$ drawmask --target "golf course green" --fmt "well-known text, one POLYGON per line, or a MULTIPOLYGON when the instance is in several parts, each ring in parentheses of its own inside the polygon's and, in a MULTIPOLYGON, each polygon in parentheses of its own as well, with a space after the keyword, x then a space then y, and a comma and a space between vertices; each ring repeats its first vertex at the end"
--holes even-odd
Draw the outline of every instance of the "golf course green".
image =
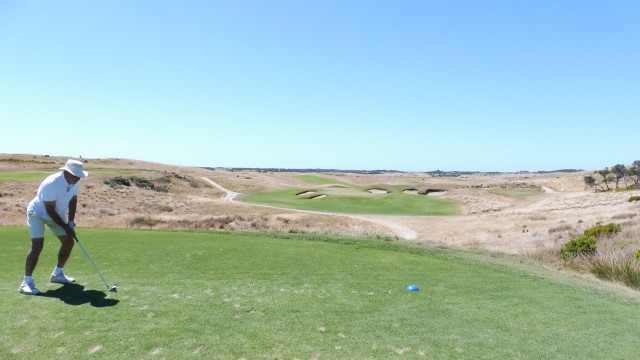
POLYGON ((640 331, 640 306, 637 299, 578 279, 515 260, 442 248, 410 246, 383 240, 292 234, 259 234, 99 229, 77 229, 80 240, 110 285, 118 284, 118 293, 110 293, 80 249, 75 248, 65 270, 78 281, 70 286, 47 283, 58 251, 58 242, 48 234, 34 278, 42 295, 28 296, 18 293, 29 243, 27 227, 0 227, 0 307, 3 317, 0 327, 0 359, 175 359, 192 358, 217 359, 385 359, 419 358, 432 359, 629 359, 637 357, 637 335, 640 331), (417 285, 421 291, 406 291, 407 285, 417 285))
POLYGON ((460 213, 460 208, 456 203, 430 196, 407 194, 403 193, 404 186, 391 186, 377 185, 365 187, 348 184, 334 180, 312 175, 299 175, 298 178, 314 185, 326 185, 322 187, 293 188, 243 195, 240 200, 247 202, 300 210, 339 213, 378 215, 406 215, 417 216, 440 215, 455 215, 460 213), (371 191, 375 189, 382 192, 371 191))

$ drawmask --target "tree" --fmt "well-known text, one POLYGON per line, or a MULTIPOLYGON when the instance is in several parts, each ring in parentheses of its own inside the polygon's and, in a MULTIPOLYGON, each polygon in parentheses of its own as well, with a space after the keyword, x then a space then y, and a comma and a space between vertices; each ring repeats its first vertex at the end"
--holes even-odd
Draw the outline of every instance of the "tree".
POLYGON ((602 176, 607 191, 611 189, 610 188, 608 184, 608 182, 613 180, 613 178, 611 174, 611 172, 608 167, 604 169, 596 171, 596 173, 602 176))
POLYGON ((600 190, 604 191, 604 189, 601 185, 597 184, 597 182, 596 178, 590 175, 586 176, 583 178, 585 185, 590 188, 594 188, 596 192, 600 190))
POLYGON ((629 177, 630 177, 633 182, 634 183, 632 187, 638 188, 639 187, 640 177, 640 160, 636 160, 628 170, 629 177))
POLYGON ((620 188, 619 187, 619 181, 624 178, 625 179, 625 183, 626 185, 626 180, 627 170, 626 166, 621 164, 614 165, 611 172, 615 178, 616 189, 620 188))

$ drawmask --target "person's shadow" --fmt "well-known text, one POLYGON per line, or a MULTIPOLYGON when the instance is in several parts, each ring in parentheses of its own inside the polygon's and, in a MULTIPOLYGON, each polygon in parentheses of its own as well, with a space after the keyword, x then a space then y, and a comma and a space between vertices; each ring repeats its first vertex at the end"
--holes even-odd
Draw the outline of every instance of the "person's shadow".
POLYGON ((89 303, 91 306, 98 307, 106 307, 118 305, 119 300, 106 298, 107 295, 102 291, 92 290, 84 290, 84 286, 77 284, 69 283, 71 284, 63 284, 60 288, 53 290, 49 290, 39 294, 39 296, 46 297, 56 298, 70 305, 76 306, 89 303))

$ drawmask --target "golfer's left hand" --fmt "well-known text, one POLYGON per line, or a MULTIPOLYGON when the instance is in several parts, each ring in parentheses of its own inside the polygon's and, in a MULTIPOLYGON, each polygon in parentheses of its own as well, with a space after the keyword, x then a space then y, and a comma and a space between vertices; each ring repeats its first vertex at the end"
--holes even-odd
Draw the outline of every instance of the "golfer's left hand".
POLYGON ((72 222, 68 222, 66 228, 67 235, 72 236, 70 237, 74 237, 76 236, 75 229, 75 224, 72 222))

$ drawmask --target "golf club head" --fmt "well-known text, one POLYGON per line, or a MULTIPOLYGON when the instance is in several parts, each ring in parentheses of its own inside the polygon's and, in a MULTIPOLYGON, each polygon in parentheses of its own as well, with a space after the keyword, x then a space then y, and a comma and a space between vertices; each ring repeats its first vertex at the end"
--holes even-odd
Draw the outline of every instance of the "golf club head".
POLYGON ((117 286, 115 285, 109 288, 110 293, 111 292, 117 292, 117 286))

